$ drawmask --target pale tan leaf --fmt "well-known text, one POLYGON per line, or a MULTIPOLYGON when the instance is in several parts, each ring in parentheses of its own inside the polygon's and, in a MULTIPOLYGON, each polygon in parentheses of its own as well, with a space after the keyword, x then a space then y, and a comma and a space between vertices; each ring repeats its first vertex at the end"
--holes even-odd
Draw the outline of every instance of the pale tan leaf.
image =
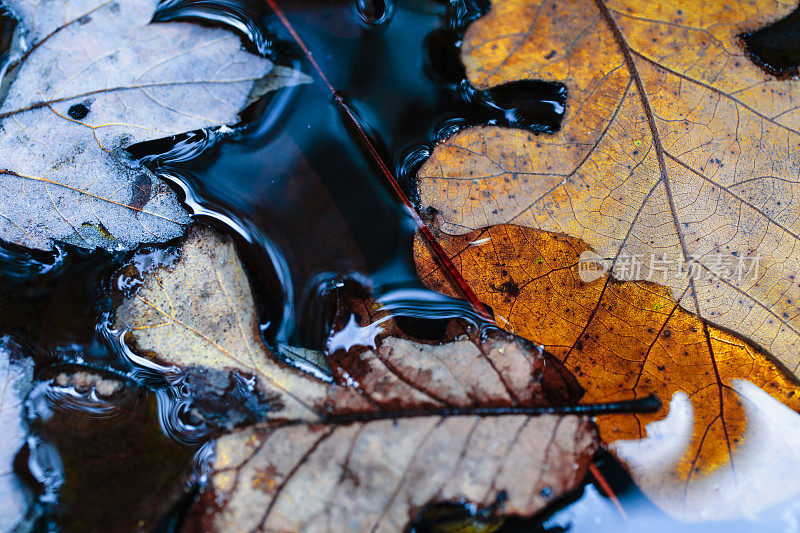
POLYGON ((180 258, 173 266, 161 268, 146 275, 141 287, 117 308, 114 328, 130 331, 128 336, 137 349, 160 361, 185 367, 200 366, 217 369, 234 369, 249 375, 255 375, 276 404, 273 417, 293 419, 317 419, 317 413, 313 406, 325 396, 327 384, 276 360, 261 340, 250 285, 230 239, 206 228, 194 227, 181 248, 180 258))
POLYGON ((215 514, 203 516, 204 527, 213 531, 387 531, 401 531, 427 503, 468 501, 487 507, 507 496, 501 513, 530 516, 582 481, 597 442, 587 418, 546 416, 532 418, 512 416, 489 418, 461 416, 377 421, 337 426, 298 426, 274 429, 256 427, 225 436, 219 442, 208 498, 218 498, 222 508, 215 514))

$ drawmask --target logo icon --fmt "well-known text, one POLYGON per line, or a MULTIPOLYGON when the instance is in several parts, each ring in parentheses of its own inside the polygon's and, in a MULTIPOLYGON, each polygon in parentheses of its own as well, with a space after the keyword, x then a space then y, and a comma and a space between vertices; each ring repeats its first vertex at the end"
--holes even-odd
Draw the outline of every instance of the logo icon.
POLYGON ((602 257, 594 251, 587 250, 580 254, 578 264, 578 274, 581 281, 588 283, 596 280, 604 276, 611 268, 612 261, 602 257))

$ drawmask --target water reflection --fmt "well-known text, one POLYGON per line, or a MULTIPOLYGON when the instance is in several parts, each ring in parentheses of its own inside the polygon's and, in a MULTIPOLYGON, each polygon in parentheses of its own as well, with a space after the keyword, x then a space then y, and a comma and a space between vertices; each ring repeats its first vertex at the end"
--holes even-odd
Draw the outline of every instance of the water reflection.
POLYGON ((122 375, 81 365, 61 364, 47 367, 39 373, 38 381, 27 403, 32 433, 28 440, 26 464, 33 488, 39 495, 37 507, 41 516, 38 526, 44 530, 91 531, 101 529, 108 531, 153 530, 164 514, 199 482, 194 447, 183 445, 164 434, 154 422, 156 403, 154 395, 122 375))
MULTIPOLYGON (((131 151, 183 191, 188 206, 196 216, 210 218, 239 235, 239 251, 254 278, 261 305, 265 334, 271 344, 322 348, 329 332, 319 330, 315 313, 325 278, 360 278, 393 313, 424 317, 464 316, 477 321, 468 305, 427 291, 417 280, 410 249, 416 225, 385 182, 369 147, 333 99, 326 85, 318 82, 284 89, 262 99, 244 113, 247 123, 234 131, 216 129, 175 138, 173 144, 161 142, 135 146, 131 151)), ((469 84, 458 56, 458 37, 469 21, 487 11, 488 2, 368 2, 299 0, 281 6, 380 157, 411 188, 410 180, 437 138, 467 125, 479 123, 510 124, 536 131, 557 130, 567 96, 563 84, 523 81, 482 92, 469 84)), ((189 19, 224 24, 239 30, 257 50, 269 43, 268 55, 276 61, 315 73, 273 14, 257 3, 183 1, 162 4, 157 20, 189 19), (241 26, 244 14, 261 23, 241 26)))

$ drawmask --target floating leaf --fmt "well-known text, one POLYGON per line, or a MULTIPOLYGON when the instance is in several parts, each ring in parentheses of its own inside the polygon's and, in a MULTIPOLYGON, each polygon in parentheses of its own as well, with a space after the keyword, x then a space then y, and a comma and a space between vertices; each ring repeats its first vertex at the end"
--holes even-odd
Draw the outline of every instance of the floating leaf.
POLYGON ((348 531, 401 531, 428 503, 438 501, 468 501, 487 507, 497 504, 502 513, 532 515, 566 490, 580 483, 596 446, 589 421, 573 416, 532 418, 519 416, 489 417, 430 417, 376 421, 343 425, 294 426, 278 429, 258 427, 222 437, 217 446, 217 456, 206 500, 223 502, 217 514, 202 515, 203 531, 297 531, 301 530, 348 531))
POLYGON ((700 274, 691 280, 673 275, 662 281, 684 308, 755 341, 795 372, 800 362, 800 301, 797 206, 800 145, 798 102, 800 87, 795 80, 777 79, 752 63, 740 44, 739 34, 760 28, 786 15, 795 3, 766 1, 722 2, 573 1, 495 0, 490 13, 467 28, 461 54, 472 81, 482 87, 525 78, 561 81, 569 90, 565 117, 558 134, 537 136, 518 130, 484 127, 461 132, 437 147, 419 174, 422 208, 439 211, 442 231, 458 235, 495 224, 512 223, 579 237, 602 257, 617 261, 626 254, 646 261, 694 262, 700 274), (753 275, 738 276, 730 272, 747 258, 757 259, 758 269, 753 275))
MULTIPOLYGON (((750 342, 718 328, 680 307, 665 287, 651 282, 619 282, 606 273, 589 283, 581 280, 578 269, 581 255, 590 248, 580 239, 519 226, 501 225, 459 236, 441 238, 440 243, 477 295, 495 311, 496 321, 515 333, 542 344, 572 371, 587 391, 583 401, 611 401, 654 395, 665 400, 680 391, 691 396, 695 414, 692 427, 671 468, 669 481, 649 479, 644 489, 650 491, 662 484, 688 483, 721 467, 730 472, 737 468, 735 455, 730 455, 740 444, 750 424, 733 383, 738 378, 749 380, 792 408, 800 410, 800 391, 795 378, 750 342)), ((666 415, 666 405, 659 412, 650 414, 599 416, 597 422, 602 438, 607 441, 644 437, 643 426, 666 415)), ((419 276, 430 287, 446 294, 457 294, 437 266, 427 248, 418 237, 415 247, 419 276)))
POLYGON ((149 23, 159 3, 155 0, 98 1, 88 0, 77 2, 62 0, 39 3, 12 0, 5 3, 18 17, 28 46, 11 71, 12 83, 0 109, 0 150, 4 155, 0 201, 0 239, 33 248, 47 249, 55 239, 88 248, 129 249, 141 242, 163 241, 180 235, 189 219, 167 186, 123 151, 132 144, 192 130, 237 122, 237 114, 246 103, 255 81, 265 77, 273 81, 268 88, 307 82, 308 77, 242 50, 239 37, 228 31, 185 23, 149 23))
POLYGON ((208 229, 195 227, 189 233, 180 251, 180 258, 173 264, 149 271, 138 290, 121 304, 116 311, 115 328, 129 331, 127 337, 136 350, 159 362, 187 367, 198 366, 215 369, 234 369, 250 375, 256 375, 276 406, 282 406, 276 413, 290 419, 316 419, 317 415, 313 408, 314 403, 325 394, 326 384, 275 360, 261 339, 249 282, 230 239, 208 229))
MULTIPOLYGON (((140 286, 123 300, 117 309, 115 327, 128 330, 127 338, 138 354, 160 363, 236 371, 256 377, 271 405, 266 424, 236 431, 219 439, 212 480, 198 515, 212 531, 233 527, 295 530, 308 520, 324 519, 321 510, 346 518, 349 530, 364 530, 377 520, 388 526, 408 523, 425 505, 445 500, 467 500, 500 513, 531 515, 581 483, 597 446, 595 427, 587 417, 568 414, 581 397, 582 389, 560 363, 531 343, 497 330, 478 331, 455 319, 437 343, 409 337, 370 297, 338 295, 334 314, 329 359, 333 383, 326 383, 279 361, 261 342, 249 285, 230 240, 206 228, 192 228, 175 259, 138 274, 129 268, 123 276, 141 275, 140 286), (225 505, 212 514, 217 495, 225 505)), ((137 286, 128 276, 122 286, 137 286)))

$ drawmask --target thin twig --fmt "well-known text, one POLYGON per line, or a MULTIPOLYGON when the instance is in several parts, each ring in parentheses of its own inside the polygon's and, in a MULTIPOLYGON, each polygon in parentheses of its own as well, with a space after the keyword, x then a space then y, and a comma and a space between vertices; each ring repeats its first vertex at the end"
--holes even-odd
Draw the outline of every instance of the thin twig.
POLYGON ((482 303, 424 222, 412 203, 399 185, 392 171, 388 168, 371 140, 359 123, 355 115, 326 76, 310 50, 289 21, 275 0, 265 0, 306 56, 320 78, 353 125, 368 149, 372 157, 381 170, 397 196, 406 208, 416 225, 426 244, 432 252, 437 262, 451 280, 455 284, 466 299, 483 318, 493 323, 494 321, 487 307, 482 303))

